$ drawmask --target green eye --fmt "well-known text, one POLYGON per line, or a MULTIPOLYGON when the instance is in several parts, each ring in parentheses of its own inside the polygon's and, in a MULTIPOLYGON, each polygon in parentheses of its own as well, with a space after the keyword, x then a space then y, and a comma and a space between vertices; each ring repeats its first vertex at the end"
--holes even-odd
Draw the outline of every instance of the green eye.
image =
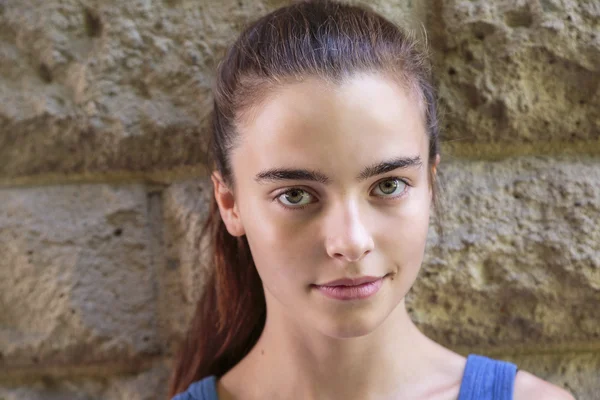
POLYGON ((283 202, 284 205, 293 206, 297 206, 306 205, 301 203, 302 197, 306 196, 310 200, 311 195, 304 190, 295 188, 283 193, 278 197, 281 199, 286 199, 283 202), (286 205, 286 201, 288 202, 286 205))
POLYGON ((397 178, 389 179, 382 182, 378 184, 376 188, 380 189, 385 197, 393 194, 399 189, 398 194, 402 193, 407 185, 405 182, 397 178))

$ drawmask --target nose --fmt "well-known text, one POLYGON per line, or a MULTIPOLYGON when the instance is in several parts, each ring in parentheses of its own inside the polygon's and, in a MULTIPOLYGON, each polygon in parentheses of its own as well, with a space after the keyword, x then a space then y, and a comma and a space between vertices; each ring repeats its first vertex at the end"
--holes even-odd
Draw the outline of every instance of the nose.
POLYGON ((362 221, 357 206, 351 203, 345 207, 341 207, 333 211, 329 217, 326 224, 326 250, 329 256, 347 262, 355 262, 360 260, 374 248, 374 241, 367 227, 362 221))

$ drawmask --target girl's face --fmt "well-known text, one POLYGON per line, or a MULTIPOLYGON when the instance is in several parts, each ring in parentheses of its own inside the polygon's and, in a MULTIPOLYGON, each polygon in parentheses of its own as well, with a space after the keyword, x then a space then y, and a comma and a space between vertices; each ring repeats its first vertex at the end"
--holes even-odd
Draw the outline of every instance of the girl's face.
POLYGON ((355 337, 371 332, 399 305, 415 280, 422 262, 429 222, 431 194, 428 178, 428 141, 421 110, 415 98, 394 82, 376 74, 355 75, 343 85, 334 87, 314 78, 300 83, 284 85, 265 101, 252 119, 239 124, 240 142, 231 155, 232 168, 237 182, 234 197, 238 234, 246 234, 257 269, 264 286, 269 319, 285 318, 305 327, 314 328, 331 337, 355 337), (326 296, 314 286, 339 279, 360 276, 385 277, 379 291, 370 297, 356 300, 337 300, 326 296))

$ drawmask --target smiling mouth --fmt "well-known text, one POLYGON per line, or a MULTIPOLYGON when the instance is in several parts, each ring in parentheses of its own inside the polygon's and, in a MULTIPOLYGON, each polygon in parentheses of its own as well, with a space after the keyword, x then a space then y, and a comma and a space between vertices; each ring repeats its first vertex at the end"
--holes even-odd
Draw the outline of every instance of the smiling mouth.
POLYGON ((359 300, 368 298, 376 294, 381 288, 384 282, 384 279, 390 274, 387 274, 381 277, 362 277, 358 279, 343 279, 329 282, 324 285, 310 285, 328 298, 339 300, 359 300))
POLYGON ((368 283, 374 282, 381 279, 386 276, 361 276, 359 277, 349 278, 345 278, 339 279, 322 284, 315 284, 314 286, 324 287, 347 286, 347 287, 354 286, 359 286, 368 283))

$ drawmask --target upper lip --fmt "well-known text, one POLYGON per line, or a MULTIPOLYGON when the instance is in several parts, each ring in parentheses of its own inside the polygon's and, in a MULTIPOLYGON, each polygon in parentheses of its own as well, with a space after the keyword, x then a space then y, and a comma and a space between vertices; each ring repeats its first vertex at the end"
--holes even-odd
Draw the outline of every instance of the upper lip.
POLYGON ((316 286, 355 286, 376 281, 383 277, 369 276, 360 276, 362 277, 350 278, 345 278, 332 281, 322 284, 316 286))

